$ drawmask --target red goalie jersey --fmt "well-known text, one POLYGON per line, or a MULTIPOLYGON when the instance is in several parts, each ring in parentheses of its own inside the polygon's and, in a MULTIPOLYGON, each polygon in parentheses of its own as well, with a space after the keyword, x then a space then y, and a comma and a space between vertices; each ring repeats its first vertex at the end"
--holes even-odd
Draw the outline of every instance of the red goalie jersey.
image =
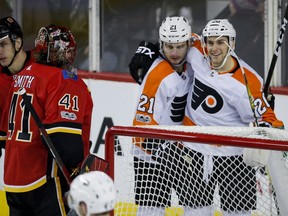
POLYGON ((10 103, 6 103, 7 105, 4 110, 7 121, 3 121, 1 128, 7 131, 7 137, 5 154, 4 177, 5 191, 20 192, 29 191, 41 186, 45 183, 47 178, 52 178, 58 175, 58 168, 42 139, 37 126, 29 111, 25 106, 21 97, 18 93, 19 88, 25 88, 30 101, 38 114, 61 158, 68 169, 72 169, 78 166, 89 152, 89 141, 92 109, 93 105, 92 98, 84 81, 75 74, 62 69, 39 64, 33 63, 17 75, 11 88, 9 94, 10 103))

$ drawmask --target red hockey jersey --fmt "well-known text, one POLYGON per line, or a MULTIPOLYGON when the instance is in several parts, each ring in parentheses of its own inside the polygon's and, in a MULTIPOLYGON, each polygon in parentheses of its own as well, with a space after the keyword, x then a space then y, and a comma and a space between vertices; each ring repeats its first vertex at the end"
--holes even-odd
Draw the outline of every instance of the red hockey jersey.
MULTIPOLYGON (((7 67, 1 67, 0 65, 0 80, 1 84, 0 93, 0 124, 1 122, 2 115, 4 107, 4 106, 7 100, 8 93, 12 82, 13 82, 13 75, 12 75, 7 67)), ((32 58, 32 51, 27 51, 26 54, 26 60, 23 67, 24 68, 31 64, 33 61, 34 63, 34 58, 32 58)), ((6 138, 5 133, 4 131, 0 131, 0 141, 5 141, 6 138)))
POLYGON ((89 142, 91 119, 93 103, 90 92, 82 79, 75 74, 59 68, 33 63, 16 76, 8 97, 12 100, 6 104, 4 111, 8 116, 7 121, 3 121, 1 128, 7 128, 7 136, 4 167, 4 187, 6 191, 17 192, 23 192, 32 190, 44 184, 47 178, 58 176, 58 168, 47 148, 42 140, 39 130, 35 122, 18 92, 21 87, 26 89, 27 95, 45 127, 49 135, 61 158, 68 169, 75 168, 89 152, 89 142))

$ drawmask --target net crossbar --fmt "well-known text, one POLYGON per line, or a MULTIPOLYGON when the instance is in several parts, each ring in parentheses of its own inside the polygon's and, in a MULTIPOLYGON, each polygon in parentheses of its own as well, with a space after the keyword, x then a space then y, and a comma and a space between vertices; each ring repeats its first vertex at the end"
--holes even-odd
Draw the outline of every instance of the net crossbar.
POLYGON ((211 215, 216 216, 234 214, 259 216, 266 215, 288 215, 288 210, 286 206, 286 201, 288 197, 288 172, 286 151, 288 151, 288 131, 270 128, 236 127, 208 127, 196 126, 192 127, 182 126, 150 126, 142 127, 114 126, 107 131, 105 139, 105 157, 109 162, 108 174, 114 178, 116 187, 118 191, 117 200, 114 215, 211 215))

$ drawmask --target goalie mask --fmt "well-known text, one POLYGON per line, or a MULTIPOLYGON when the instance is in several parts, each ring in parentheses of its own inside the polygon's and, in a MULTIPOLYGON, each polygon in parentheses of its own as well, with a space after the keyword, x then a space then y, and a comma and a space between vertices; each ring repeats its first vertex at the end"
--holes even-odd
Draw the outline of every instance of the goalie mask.
POLYGON ((116 196, 115 188, 113 180, 105 173, 100 171, 92 171, 87 173, 81 174, 75 178, 71 184, 69 193, 68 200, 69 207, 75 210, 79 216, 81 215, 78 208, 80 203, 85 203, 87 208, 87 213, 86 215, 103 213, 108 212, 114 209, 115 202, 116 196))
POLYGON ((39 63, 46 64, 62 68, 71 71, 72 67, 76 53, 76 42, 71 32, 65 27, 51 25, 47 27, 42 27, 39 31, 38 36, 35 41, 35 61, 39 63))

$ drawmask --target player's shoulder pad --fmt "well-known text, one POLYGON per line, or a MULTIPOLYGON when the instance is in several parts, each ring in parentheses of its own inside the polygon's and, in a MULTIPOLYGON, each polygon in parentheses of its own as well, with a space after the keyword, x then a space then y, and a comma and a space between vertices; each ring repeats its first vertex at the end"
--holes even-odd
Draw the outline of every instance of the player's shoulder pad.
POLYGON ((199 34, 193 33, 192 32, 191 41, 191 48, 193 47, 198 49, 201 53, 203 53, 202 44, 201 36, 197 35, 199 34))
POLYGON ((197 40, 200 40, 201 42, 201 36, 197 35, 199 34, 193 33, 192 32, 191 39, 192 43, 193 42, 197 40))
POLYGON ((151 67, 153 69, 148 73, 148 77, 149 76, 157 77, 157 79, 162 79, 170 74, 174 72, 174 70, 172 66, 169 62, 165 60, 160 57, 157 59, 156 59, 151 67))

